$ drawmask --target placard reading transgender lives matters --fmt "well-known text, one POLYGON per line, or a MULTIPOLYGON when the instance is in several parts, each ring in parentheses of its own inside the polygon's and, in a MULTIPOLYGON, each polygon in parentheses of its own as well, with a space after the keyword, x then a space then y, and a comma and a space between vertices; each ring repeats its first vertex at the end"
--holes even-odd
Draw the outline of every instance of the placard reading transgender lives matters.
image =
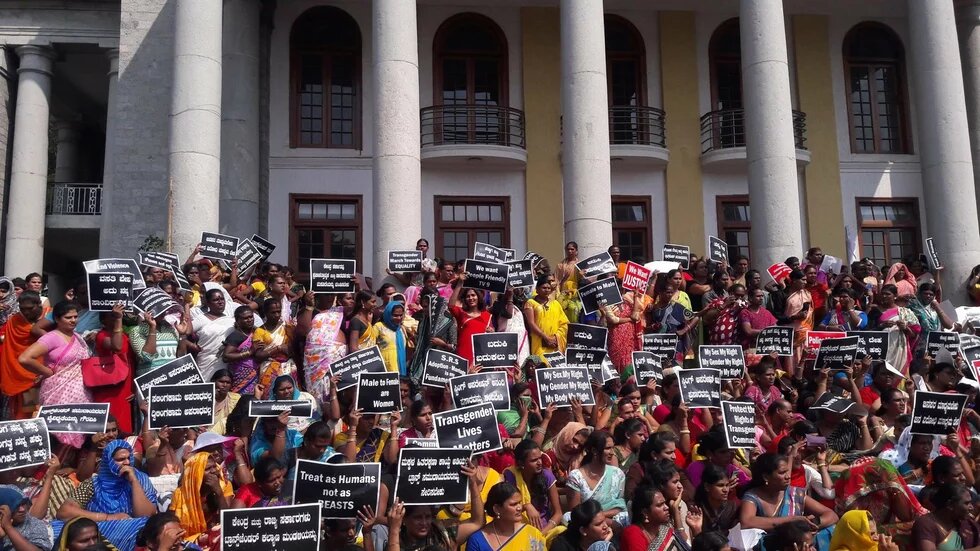
POLYGON ((496 413, 492 404, 483 403, 433 414, 433 421, 437 440, 440 448, 455 448, 468 449, 475 453, 485 453, 502 448, 502 443, 496 420, 496 413))

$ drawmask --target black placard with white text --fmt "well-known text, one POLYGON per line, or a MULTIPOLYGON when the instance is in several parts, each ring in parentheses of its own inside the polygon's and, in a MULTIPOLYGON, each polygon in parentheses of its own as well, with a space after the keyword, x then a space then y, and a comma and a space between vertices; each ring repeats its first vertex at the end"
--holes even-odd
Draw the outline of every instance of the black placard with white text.
POLYGON ((337 385, 338 390, 344 390, 356 385, 359 373, 368 372, 375 373, 387 371, 384 361, 377 346, 359 350, 343 357, 330 365, 331 375, 341 377, 337 385))
POLYGON ((220 512, 221 551, 307 551, 320 549, 321 521, 320 508, 315 504, 272 507, 260 507, 244 509, 225 509, 220 512))
POLYGON ((579 296, 583 306, 584 314, 590 315, 599 309, 600 305, 607 306, 619 305, 622 301, 622 295, 618 284, 616 278, 606 278, 583 286, 579 288, 579 296))
POLYGON ((87 261, 82 264, 87 273, 103 272, 116 273, 127 273, 133 276, 133 290, 142 289, 146 287, 141 271, 137 263, 134 259, 126 258, 113 258, 109 259, 99 259, 87 261))
POLYGON ((719 408, 721 400, 721 383, 720 372, 715 369, 681 369, 677 371, 681 398, 682 402, 687 404, 689 408, 719 408))
POLYGON ((407 273, 420 272, 422 268, 422 262, 423 258, 422 251, 416 250, 402 250, 398 251, 388 251, 388 269, 395 273, 407 273))
POLYGON ((606 344, 608 331, 606 327, 601 327, 575 323, 569 323, 567 330, 567 346, 577 348, 590 348, 601 349, 606 348, 606 344))
POLYGON ((925 240, 926 250, 926 256, 929 268, 934 271, 944 268, 940 259, 934 243, 934 239, 930 237, 925 240))
POLYGON ((910 429, 911 434, 920 434, 946 436, 957 432, 968 396, 962 394, 942 393, 923 391, 915 391, 913 398, 913 408, 910 429))
POLYGON ((579 367, 550 367, 535 370, 535 378, 538 395, 538 403, 543 408, 553 403, 559 408, 569 407, 573 398, 579 399, 583 405, 594 405, 595 401, 592 386, 592 380, 588 369, 579 367))
POLYGON ((209 383, 188 385, 157 385, 149 387, 147 399, 148 407, 149 429, 156 430, 166 427, 175 428, 210 426, 214 424, 214 383, 209 383))
POLYGON ((347 293, 355 291, 354 279, 356 271, 356 261, 343 259, 310 259, 310 288, 315 293, 347 293))
POLYGON ((423 370, 422 385, 437 388, 444 388, 451 378, 465 374, 467 372, 468 362, 465 358, 449 352, 430 347, 427 352, 423 370))
POLYGON ((755 431, 755 412, 756 406, 754 402, 721 401, 724 431, 728 448, 735 449, 752 449, 756 448, 755 431))
POLYGON ((454 377, 449 382, 452 401, 455 408, 486 402, 491 403, 497 411, 507 411, 511 408, 507 373, 503 371, 484 371, 482 372, 454 377))
POLYGON ((238 237, 209 232, 202 232, 200 244, 199 255, 205 258, 224 261, 230 264, 236 260, 239 244, 239 239, 238 237))
POLYGON ((484 453, 498 450, 503 446, 498 428, 495 410, 492 404, 482 403, 433 414, 433 421, 437 440, 440 448, 452 448, 467 449, 475 453, 484 453))
POLYGON ((720 371, 722 380, 734 380, 743 378, 745 374, 745 362, 743 350, 740 345, 703 345, 699 347, 699 364, 700 368, 716 369, 720 371))
POLYGON ((760 355, 766 355, 774 352, 779 356, 793 356, 793 350, 795 329, 792 327, 772 326, 764 329, 756 336, 756 353, 760 355))
POLYGON ((150 287, 136 291, 135 297, 132 304, 135 309, 142 313, 148 313, 152 317, 156 318, 169 311, 173 311, 179 309, 179 305, 171 296, 161 289, 157 287, 150 287))
POLYGON ((638 387, 644 387, 651 379, 659 383, 663 380, 663 358, 650 352, 642 351, 632 351, 632 362, 638 387))
POLYGON ((274 251, 276 247, 273 243, 262 237, 254 233, 250 239, 263 256, 262 260, 264 261, 268 259, 274 251))
POLYGON ((474 358, 474 365, 479 365, 485 368, 493 368, 497 367, 506 368, 514 366, 518 359, 518 333, 477 333, 472 335, 472 347, 474 358))
POLYGON ((584 367, 588 369, 591 377, 597 382, 602 383, 617 377, 617 375, 607 360, 608 353, 604 349, 589 349, 568 347, 565 352, 567 365, 571 367, 584 367))
POLYGON ((842 370, 852 366, 857 353, 858 343, 858 336, 841 338, 825 339, 820 342, 820 347, 818 350, 815 365, 817 369, 829 368, 831 371, 842 370))
POLYGON ((36 417, 46 420, 49 433, 69 433, 88 434, 105 433, 109 414, 109 403, 76 403, 78 404, 47 405, 41 406, 36 417))
POLYGON ((277 417, 284 411, 289 411, 289 417, 306 418, 311 418, 313 408, 312 403, 306 400, 250 400, 248 406, 248 416, 253 418, 260 417, 277 417))
POLYGON ((509 265, 502 263, 496 263, 473 259, 466 259, 464 265, 464 270, 466 274, 466 278, 463 282, 463 287, 499 293, 503 293, 506 291, 509 279, 509 265))
POLYGON ((847 331, 848 337, 858 337, 858 353, 862 353, 873 360, 885 360, 888 352, 888 333, 883 331, 847 331))
POLYGON ((97 312, 111 311, 117 303, 122 303, 125 309, 131 309, 133 302, 133 278, 131 274, 127 273, 96 272, 87 274, 88 286, 89 310, 97 312))
POLYGON ((665 244, 663 248, 662 259, 664 261, 679 263, 680 267, 685 270, 689 269, 690 257, 690 249, 687 245, 665 244))
POLYGON ((488 244, 480 242, 476 242, 474 246, 473 260, 484 261, 497 264, 503 264, 508 260, 506 252, 504 249, 488 244))
POLYGON ((236 253, 238 260, 238 270, 241 275, 261 262, 263 258, 263 254, 250 239, 243 239, 240 243, 236 253))
POLYGON ((560 367, 567 367, 567 359, 564 354, 558 351, 554 352, 544 353, 543 358, 549 367, 553 368, 560 367))
POLYGON ((401 410, 401 404, 399 378, 399 373, 386 371, 374 373, 360 373, 355 398, 355 409, 361 410, 365 414, 385 414, 401 410))
POLYGON ((381 463, 355 463, 337 464, 300 459, 297 460, 293 492, 293 503, 321 503, 323 519, 354 519, 364 506, 368 506, 377 512, 379 503, 381 470, 381 463))
POLYGON ((508 286, 512 288, 531 287, 535 285, 535 279, 533 269, 532 260, 518 260, 505 262, 509 266, 508 279, 508 286))
POLYGON ((675 363, 676 348, 678 343, 679 337, 674 333, 664 333, 662 334, 644 334, 642 337, 642 349, 663 357, 672 363, 675 363))
POLYGON ((606 250, 597 254, 580 261, 576 265, 583 276, 587 278, 596 277, 600 275, 613 273, 617 273, 617 267, 611 256, 606 250))
POLYGON ((138 252, 139 264, 146 267, 157 268, 173 272, 178 271, 180 266, 180 261, 178 256, 174 253, 150 251, 148 252, 138 252))
POLYGON ((859 413, 858 405, 854 401, 835 394, 831 392, 825 392, 818 397, 810 408, 812 410, 818 410, 822 409, 840 414, 846 414, 850 413, 855 414, 859 413))
POLYGON ((438 506, 467 503, 469 499, 467 477, 460 471, 470 461, 471 451, 463 449, 418 448, 403 449, 399 451, 398 468, 395 489, 395 497, 407 506, 416 505, 438 506))
POLYGON ((709 257, 711 261, 718 263, 723 263, 728 262, 728 247, 725 241, 722 240, 715 236, 709 236, 709 257))
POLYGON ((180 385, 204 383, 201 373, 192 355, 186 354, 134 379, 134 382, 140 397, 146 398, 148 387, 158 385, 180 385))
POLYGON ((927 337, 927 354, 935 359, 941 348, 946 348, 954 358, 960 356, 960 339, 958 333, 943 331, 929 331, 927 337))
POLYGON ((31 419, 4 421, 0 422, 0 472, 25 467, 43 464, 51 457, 49 434, 44 419, 31 419))

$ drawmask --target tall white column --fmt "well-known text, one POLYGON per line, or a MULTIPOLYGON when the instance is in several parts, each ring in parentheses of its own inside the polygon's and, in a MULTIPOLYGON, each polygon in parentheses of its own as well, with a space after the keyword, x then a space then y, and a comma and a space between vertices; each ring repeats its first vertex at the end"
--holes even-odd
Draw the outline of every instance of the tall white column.
POLYGON ((72 121, 59 121, 55 123, 56 137, 56 158, 54 176, 54 183, 62 183, 77 182, 79 177, 79 151, 81 136, 81 129, 79 123, 72 121))
POLYGON ((372 180, 374 241, 372 270, 375 275, 375 285, 384 278, 388 250, 411 249, 421 236, 421 180, 418 45, 416 1, 412 0, 372 0, 373 28, 373 145, 374 151, 372 180))
POLYGON ((31 272, 41 272, 43 261, 46 192, 48 167, 48 133, 52 68, 54 53, 49 47, 29 45, 16 48, 19 59, 17 96, 16 100, 10 187, 6 235, 4 273, 22 277, 31 272))
POLYGON ((961 62, 964 81, 965 97, 971 143, 972 157, 974 168, 974 183, 977 196, 980 202, 980 171, 976 170, 976 166, 980 163, 980 0, 957 0, 956 17, 959 34, 961 62))
POLYGON ((222 56, 221 169, 219 222, 221 232, 246 238, 258 232, 259 174, 259 90, 260 0, 225 0, 224 10, 222 56))
POLYGON ((109 60, 107 108, 106 131, 106 141, 104 151, 102 190, 100 239, 100 254, 106 252, 111 242, 113 229, 112 218, 108 213, 112 212, 114 188, 113 184, 114 158, 114 151, 116 139, 117 99, 117 93, 119 66, 119 49, 110 49, 106 53, 109 60))
POLYGON ((222 0, 176 0, 174 22, 174 62, 169 147, 170 199, 169 244, 173 253, 186 256, 199 241, 202 231, 218 231, 219 215, 222 64, 222 0))
POLYGON ((607 91, 603 4, 602 0, 560 0, 561 61, 562 75, 561 95, 563 136, 562 153, 562 168, 564 199, 564 230, 566 240, 578 242, 580 259, 605 250, 612 244, 609 121, 607 91))
POLYGON ((910 34, 911 74, 915 92, 914 96, 923 190, 929 236, 933 237, 938 252, 945 265, 943 276, 944 297, 959 305, 967 303, 965 281, 973 267, 980 263, 980 233, 970 146, 963 78, 956 37, 954 12, 951 0, 907 0, 910 34))
POLYGON ((768 266, 792 256, 799 256, 803 247, 798 182, 784 16, 782 0, 740 0, 741 54, 749 192, 752 209, 751 248, 753 266, 768 266))

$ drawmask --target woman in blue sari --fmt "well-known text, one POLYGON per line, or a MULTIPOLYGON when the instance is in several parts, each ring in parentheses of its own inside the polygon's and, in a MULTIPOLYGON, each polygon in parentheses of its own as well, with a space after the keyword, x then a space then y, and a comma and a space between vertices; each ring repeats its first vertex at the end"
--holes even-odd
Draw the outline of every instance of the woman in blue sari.
POLYGON ((818 551, 828 551, 834 527, 838 520, 837 514, 807 495, 805 488, 790 486, 791 474, 790 462, 787 457, 777 454, 767 453, 760 456, 752 466, 752 477, 742 498, 739 513, 739 520, 743 530, 760 529, 769 532, 778 526, 796 521, 805 521, 811 530, 816 532, 814 543, 818 551))
POLYGON ((466 540, 466 551, 545 551, 545 541, 539 530, 525 523, 523 513, 522 496, 517 487, 502 481, 489 490, 484 510, 493 520, 471 535, 466 540))
POLYGON ((644 312, 645 322, 645 333, 664 334, 672 333, 678 335, 678 340, 675 352, 675 361, 681 364, 692 348, 697 339, 695 330, 699 322, 699 317, 678 302, 673 302, 673 297, 676 290, 674 283, 670 280, 665 278, 658 278, 655 289, 656 299, 644 312))

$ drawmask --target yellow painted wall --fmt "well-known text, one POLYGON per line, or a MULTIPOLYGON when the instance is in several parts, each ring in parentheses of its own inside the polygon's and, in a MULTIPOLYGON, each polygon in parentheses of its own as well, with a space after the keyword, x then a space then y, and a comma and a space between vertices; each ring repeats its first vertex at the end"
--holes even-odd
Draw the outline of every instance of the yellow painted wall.
POLYGON ((845 258, 846 248, 836 122, 833 97, 834 91, 831 76, 831 61, 828 31, 828 17, 821 15, 794 15, 792 19, 795 53, 797 84, 800 108, 806 115, 806 145, 812 156, 811 162, 805 169, 805 189, 806 212, 810 246, 820 246, 826 253, 845 258))
MULTIPOLYGON (((706 239, 704 233, 702 176, 700 155, 699 104, 695 16, 694 12, 665 11, 659 13, 660 45, 663 97, 663 106, 666 113, 666 135, 670 158, 666 171, 666 195, 668 211, 668 242, 689 245, 695 252, 704 253, 706 239)), ((654 251, 658 259, 661 251, 654 251)))
POLYGON ((527 248, 553 260, 563 258, 564 232, 562 181, 560 158, 561 148, 560 125, 561 67, 560 58, 560 21, 558 8, 521 7, 524 105, 526 120, 527 165, 526 170, 527 248))

